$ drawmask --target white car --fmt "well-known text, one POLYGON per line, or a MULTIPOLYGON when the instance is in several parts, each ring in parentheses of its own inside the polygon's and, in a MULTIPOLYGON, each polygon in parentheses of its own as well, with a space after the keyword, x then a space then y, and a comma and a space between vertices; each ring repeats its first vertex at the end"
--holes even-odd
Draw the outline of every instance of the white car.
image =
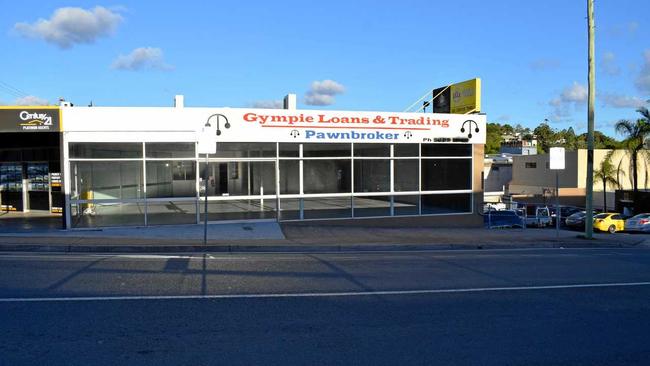
POLYGON ((525 211, 525 220, 526 226, 530 226, 543 227, 550 226, 552 222, 550 212, 547 206, 533 205, 527 205, 525 211))
POLYGON ((643 213, 634 216, 630 218, 625 221, 625 230, 627 231, 650 232, 650 213, 643 213))

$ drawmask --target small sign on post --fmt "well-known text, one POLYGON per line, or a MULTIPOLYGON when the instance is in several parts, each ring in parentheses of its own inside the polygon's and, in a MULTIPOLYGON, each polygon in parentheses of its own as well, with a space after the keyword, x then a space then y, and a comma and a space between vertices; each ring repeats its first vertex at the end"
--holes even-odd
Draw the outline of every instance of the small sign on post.
POLYGON ((197 138, 198 142, 197 150, 199 154, 216 154, 216 129, 208 127, 204 127, 200 133, 199 133, 197 138))
POLYGON ((208 212, 208 183, 209 177, 208 173, 209 169, 209 154, 216 154, 217 150, 216 143, 216 129, 212 128, 208 123, 197 136, 197 150, 198 154, 205 154, 205 164, 204 185, 204 227, 204 232, 203 243, 205 247, 207 244, 207 234, 208 212))
POLYGON ((559 170, 565 170, 565 148, 561 147, 551 147, 549 154, 549 167, 551 170, 555 170, 556 176, 556 211, 555 215, 556 219, 556 237, 559 237, 560 224, 561 218, 561 214, 559 202, 559 170))
POLYGON ((550 147, 550 159, 549 168, 552 170, 565 170, 565 148, 561 147, 550 147))

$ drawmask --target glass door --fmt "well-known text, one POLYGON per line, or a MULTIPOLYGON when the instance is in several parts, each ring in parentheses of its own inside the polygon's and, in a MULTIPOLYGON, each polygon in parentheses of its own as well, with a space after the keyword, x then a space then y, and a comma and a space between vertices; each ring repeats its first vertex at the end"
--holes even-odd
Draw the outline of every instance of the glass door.
POLYGON ((39 163, 26 163, 27 181, 27 192, 28 206, 30 210, 43 210, 50 211, 50 195, 49 172, 49 168, 48 163, 39 162, 39 163))
MULTIPOLYGON (((208 220, 212 221, 225 220, 276 219, 276 205, 277 207, 275 161, 252 161, 210 161, 207 166, 208 192, 208 220)), ((203 199, 205 190, 206 164, 201 162, 200 191, 201 199, 203 199)))

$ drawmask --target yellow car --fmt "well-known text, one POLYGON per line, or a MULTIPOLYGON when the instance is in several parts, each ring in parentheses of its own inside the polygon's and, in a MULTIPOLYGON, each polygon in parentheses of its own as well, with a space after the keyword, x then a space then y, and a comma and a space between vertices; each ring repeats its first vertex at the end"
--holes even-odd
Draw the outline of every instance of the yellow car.
POLYGON ((624 231, 625 221, 620 214, 616 213, 602 213, 595 216, 594 217, 593 225, 594 229, 602 231, 607 231, 610 233, 614 233, 618 231, 624 231))

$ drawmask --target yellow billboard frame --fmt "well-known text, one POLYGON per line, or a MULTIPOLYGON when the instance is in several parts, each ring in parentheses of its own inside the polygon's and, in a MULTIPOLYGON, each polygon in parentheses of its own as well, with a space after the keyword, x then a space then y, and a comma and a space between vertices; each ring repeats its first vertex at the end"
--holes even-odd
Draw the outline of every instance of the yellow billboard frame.
POLYGON ((455 114, 463 114, 476 113, 481 111, 481 79, 479 78, 472 79, 449 85, 450 89, 450 113, 455 114))

